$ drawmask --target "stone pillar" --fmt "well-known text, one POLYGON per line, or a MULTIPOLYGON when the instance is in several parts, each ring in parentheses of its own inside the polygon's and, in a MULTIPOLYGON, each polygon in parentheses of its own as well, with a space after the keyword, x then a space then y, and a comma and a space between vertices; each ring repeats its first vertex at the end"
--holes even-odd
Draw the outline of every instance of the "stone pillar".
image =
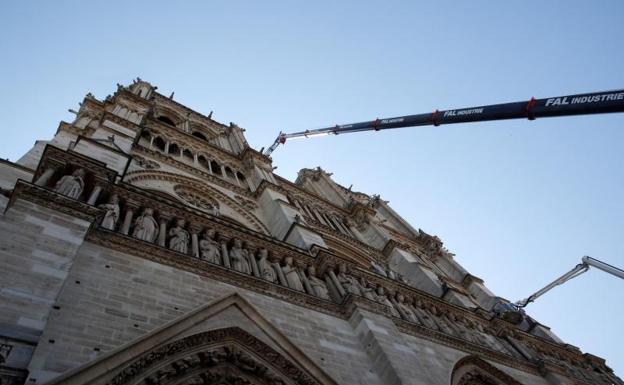
POLYGON ((224 239, 221 243, 221 253, 224 267, 229 268, 231 268, 231 262, 230 264, 229 254, 227 246, 227 243, 224 239))
POLYGON ((102 190, 101 184, 100 186, 99 184, 95 186, 90 195, 88 199, 87 204, 91 205, 95 205, 96 202, 102 190))
POLYGON ((45 170, 35 183, 37 186, 41 186, 46 187, 49 182, 51 178, 54 174, 56 170, 55 169, 50 167, 51 168, 46 168, 45 170))
POLYGON ((149 149, 152 149, 153 148, 153 144, 154 138, 152 135, 150 138, 150 142, 149 149))
POLYGON ((316 295, 310 284, 308 279, 305 273, 305 266, 301 266, 297 268, 302 282, 306 292, 311 295, 316 295))
POLYGON ((346 294, 343 287, 342 286, 337 278, 334 271, 329 269, 328 274, 330 278, 337 290, 341 297, 344 297, 346 294))
POLYGON ((255 253, 252 251, 248 250, 248 254, 249 260, 252 270, 254 276, 258 277, 262 278, 261 277, 255 256, 255 253))
POLYGON ((200 230, 198 226, 194 225, 190 225, 189 230, 191 234, 191 246, 192 256, 196 258, 199 258, 199 243, 198 234, 200 230))
POLYGON ((166 142, 165 145, 164 153, 167 154, 169 153, 169 142, 166 142))
POLYGON ((158 245, 162 247, 166 247, 167 224, 167 222, 169 221, 164 217, 160 219, 159 229, 158 240, 158 245))
POLYGON ((198 164, 198 157, 197 153, 194 153, 193 155, 194 161, 194 165, 197 166, 198 164))
POLYGON ((281 285, 288 287, 288 284, 280 264, 277 260, 276 262, 273 262, 274 269, 275 269, 277 273, 278 279, 281 285))
POLYGON ((128 206, 126 209, 125 217, 122 225, 120 230, 123 235, 128 235, 129 233, 130 227, 132 223, 134 211, 134 207, 128 206))

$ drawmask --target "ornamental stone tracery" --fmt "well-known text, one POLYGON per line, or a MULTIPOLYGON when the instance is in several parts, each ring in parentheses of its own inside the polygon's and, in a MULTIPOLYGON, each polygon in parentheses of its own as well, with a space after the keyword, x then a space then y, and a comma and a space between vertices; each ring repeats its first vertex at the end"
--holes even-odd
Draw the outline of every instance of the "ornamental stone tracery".
POLYGON ((185 202, 192 206, 205 211, 213 215, 219 215, 219 205, 217 201, 208 197, 204 194, 199 193, 193 189, 179 185, 174 186, 174 192, 185 202))
POLYGON ((318 380, 263 342, 237 327, 231 327, 195 334, 155 348, 143 354, 122 368, 111 368, 106 385, 157 385, 190 384, 204 385, 215 384, 250 385, 254 384, 263 385, 323 385, 318 380))

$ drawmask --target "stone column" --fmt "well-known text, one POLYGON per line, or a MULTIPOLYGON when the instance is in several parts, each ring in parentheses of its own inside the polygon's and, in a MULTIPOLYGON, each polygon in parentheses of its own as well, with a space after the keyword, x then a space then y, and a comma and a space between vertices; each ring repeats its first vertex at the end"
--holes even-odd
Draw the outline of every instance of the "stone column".
POLYGON ((196 258, 199 258, 199 243, 198 234, 200 230, 199 226, 195 225, 196 224, 192 224, 189 226, 189 230, 191 234, 191 249, 192 253, 191 255, 196 258))
POLYGON ((167 154, 168 154, 169 150, 169 142, 166 142, 165 145, 164 153, 167 154))
POLYGON ((221 246, 221 254, 223 262, 224 267, 229 268, 231 268, 231 262, 230 264, 229 254, 227 246, 227 241, 223 240, 222 239, 221 246))
POLYGON ((277 273, 278 279, 281 285, 288 287, 288 284, 280 264, 278 261, 274 261, 276 262, 273 262, 274 269, 275 269, 277 273))
POLYGON ((343 287, 342 286, 337 278, 334 271, 329 269, 328 274, 330 278, 337 290, 341 297, 344 297, 346 294, 343 287))
POLYGON ((255 256, 255 252, 248 250, 248 254, 249 260, 252 270, 253 276, 262 278, 261 277, 255 256))
POLYGON ((96 202, 102 190, 101 184, 100 186, 99 184, 95 186, 90 195, 88 199, 87 204, 91 205, 95 205, 96 202))
POLYGON ((158 245, 162 247, 166 247, 167 224, 168 220, 168 219, 164 217, 161 217, 160 220, 159 228, 158 241, 158 245))
POLYGON ((304 287, 306 292, 311 295, 316 295, 310 284, 308 279, 305 273, 305 266, 298 266, 297 269, 304 287))
POLYGON ((152 135, 150 138, 150 142, 149 149, 152 149, 153 148, 153 144, 154 138, 152 135))
POLYGON ((46 187, 49 182, 51 178, 54 174, 56 170, 50 167, 45 169, 45 170, 35 183, 37 186, 41 186, 46 187))
POLYGON ((194 165, 197 166, 198 164, 198 157, 197 153, 194 153, 193 155, 194 161, 194 165))
POLYGON ((125 216, 120 232, 124 235, 128 235, 133 218, 134 210, 135 208, 131 206, 127 206, 125 216))

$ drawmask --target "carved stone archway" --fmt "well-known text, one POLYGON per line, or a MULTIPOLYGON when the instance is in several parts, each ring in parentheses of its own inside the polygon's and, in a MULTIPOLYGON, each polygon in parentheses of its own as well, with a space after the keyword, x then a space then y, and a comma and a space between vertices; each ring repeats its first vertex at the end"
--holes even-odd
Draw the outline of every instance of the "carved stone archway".
POLYGON ((463 358, 457 362, 453 370, 451 380, 451 385, 523 385, 509 375, 480 358, 476 356, 469 356, 463 358))
POLYGON ((195 334, 151 349, 121 368, 114 368, 103 378, 98 379, 95 383, 110 385, 235 385, 322 385, 314 377, 260 340, 238 327, 231 327, 195 334))

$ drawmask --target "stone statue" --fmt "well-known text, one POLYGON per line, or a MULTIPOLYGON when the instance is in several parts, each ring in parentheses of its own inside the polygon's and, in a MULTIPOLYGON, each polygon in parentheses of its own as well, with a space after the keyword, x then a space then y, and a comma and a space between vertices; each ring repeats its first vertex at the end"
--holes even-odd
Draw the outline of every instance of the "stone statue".
POLYGON ((188 248, 190 236, 188 232, 183 228, 185 224, 185 219, 178 219, 174 227, 170 229, 169 234, 170 237, 169 246, 170 249, 184 254, 188 254, 188 248))
POLYGON ((154 242, 158 234, 158 225, 156 221, 153 217, 153 210, 150 208, 145 208, 143 212, 135 221, 135 226, 133 232, 133 237, 142 240, 150 242, 154 242))
POLYGON ((358 295, 361 295, 358 285, 357 280, 353 277, 347 273, 347 264, 343 263, 339 265, 339 272, 336 276, 340 284, 344 289, 345 293, 349 294, 350 293, 358 295))
POLYGON ((376 301, 380 303, 384 304, 388 306, 392 315, 397 317, 401 317, 397 310, 392 303, 388 298, 385 293, 385 290, 383 286, 379 285, 378 287, 377 285, 376 296, 376 301))
POLYGON ((221 265, 221 256, 220 245, 215 239, 215 232, 212 228, 205 231, 203 238, 199 242, 200 254, 200 258, 206 260, 211 263, 217 264, 221 265))
POLYGON ((285 261, 287 265, 282 266, 282 270, 287 282, 289 287, 292 289, 300 291, 304 291, 303 285, 297 269, 293 264, 293 257, 287 257, 285 261))
POLYGON ((387 274, 385 268, 379 264, 374 261, 371 261, 371 266, 373 271, 383 276, 387 277, 387 274))
POLYGON ((118 219, 120 214, 119 201, 117 194, 113 194, 110 198, 108 203, 98 205, 98 207, 105 210, 105 214, 103 220, 102 218, 101 227, 110 230, 114 230, 118 219))
POLYGON ((396 304, 397 307, 399 312, 403 318, 409 321, 413 322, 418 323, 418 319, 412 310, 406 302, 405 304, 405 299, 403 295, 399 293, 396 298, 397 299, 396 304))
POLYGON ((80 168, 74 171, 71 175, 66 175, 61 178, 56 184, 54 188, 56 192, 74 199, 78 199, 81 195, 84 189, 85 182, 84 181, 85 173, 84 169, 80 168))
POLYGON ((392 279, 396 281, 404 283, 409 284, 407 280, 405 279, 403 275, 395 271, 390 268, 388 268, 387 273, 387 277, 392 279))
POLYGON ((229 251, 229 255, 231 266, 233 269, 246 274, 251 274, 251 269, 245 252, 242 248, 242 241, 239 239, 235 239, 232 247, 229 251))
POLYGON ((376 301, 375 292, 374 294, 374 289, 368 285, 367 281, 362 277, 361 276, 359 283, 359 288, 361 292, 361 295, 368 299, 375 301, 376 301))
POLYGON ((310 266, 308 269, 308 280, 313 290, 315 295, 321 298, 325 299, 329 299, 329 295, 326 283, 321 279, 316 276, 316 270, 314 266, 310 266))
POLYGON ((277 276, 275 271, 271 263, 268 259, 268 251, 264 248, 262 248, 259 253, 260 258, 258 262, 258 268, 261 278, 273 283, 277 283, 277 276))

